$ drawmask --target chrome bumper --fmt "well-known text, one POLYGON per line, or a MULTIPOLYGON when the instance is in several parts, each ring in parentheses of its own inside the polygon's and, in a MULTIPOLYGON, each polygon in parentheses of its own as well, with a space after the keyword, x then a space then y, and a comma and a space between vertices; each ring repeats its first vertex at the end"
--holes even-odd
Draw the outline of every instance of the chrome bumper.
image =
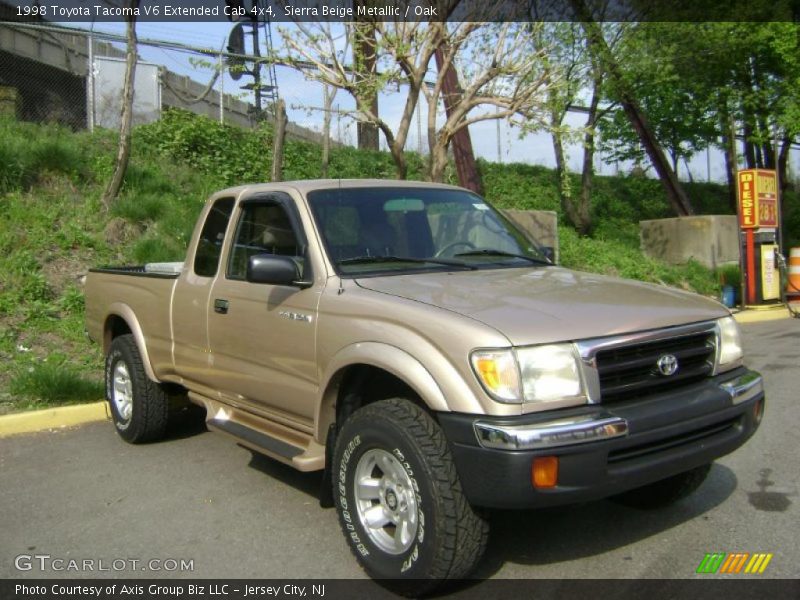
POLYGON ((720 384, 720 387, 731 396, 732 402, 735 405, 745 402, 764 392, 763 379, 757 372, 750 372, 731 380, 720 384))
MULTIPOLYGON (((573 418, 562 418, 535 424, 515 425, 496 424, 477 420, 473 426, 479 445, 485 448, 507 450, 536 450, 601 441, 626 436, 628 432, 628 422, 607 412, 598 412, 573 418)), ((737 405, 752 399, 763 392, 763 379, 758 373, 750 372, 717 385, 730 396, 733 405, 737 405)))
POLYGON ((555 420, 542 423, 523 425, 499 425, 478 421, 473 425, 479 444, 486 448, 513 450, 542 449, 604 440, 627 435, 628 427, 626 420, 606 413, 599 413, 580 417, 555 420))

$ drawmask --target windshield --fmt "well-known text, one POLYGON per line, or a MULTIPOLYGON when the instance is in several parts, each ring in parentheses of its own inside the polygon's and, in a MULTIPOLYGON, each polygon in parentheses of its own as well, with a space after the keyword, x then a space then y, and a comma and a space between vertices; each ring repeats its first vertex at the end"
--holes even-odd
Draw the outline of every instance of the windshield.
POLYGON ((330 258, 341 274, 376 274, 406 272, 416 270, 453 270, 550 264, 541 251, 503 216, 481 198, 471 192, 440 188, 390 187, 360 188, 318 189, 308 194, 310 206, 330 258))

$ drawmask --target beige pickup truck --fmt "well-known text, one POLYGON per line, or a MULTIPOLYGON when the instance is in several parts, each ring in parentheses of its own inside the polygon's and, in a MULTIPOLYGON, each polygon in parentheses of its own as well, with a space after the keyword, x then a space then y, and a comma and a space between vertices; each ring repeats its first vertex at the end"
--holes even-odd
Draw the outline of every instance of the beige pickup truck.
POLYGON ((206 408, 208 427, 233 437, 239 443, 303 471, 323 471, 321 502, 335 505, 348 544, 370 576, 410 582, 416 594, 469 573, 481 557, 489 534, 484 508, 532 508, 610 497, 644 508, 668 504, 694 491, 703 481, 713 460, 740 447, 756 431, 765 409, 762 377, 743 366, 740 332, 729 312, 717 302, 675 289, 567 270, 552 264, 546 252, 479 196, 454 186, 377 180, 326 180, 240 186, 213 194, 200 217, 184 262, 91 270, 86 289, 87 333, 104 347, 106 392, 117 431, 128 442, 152 441, 164 435, 175 396, 206 408))

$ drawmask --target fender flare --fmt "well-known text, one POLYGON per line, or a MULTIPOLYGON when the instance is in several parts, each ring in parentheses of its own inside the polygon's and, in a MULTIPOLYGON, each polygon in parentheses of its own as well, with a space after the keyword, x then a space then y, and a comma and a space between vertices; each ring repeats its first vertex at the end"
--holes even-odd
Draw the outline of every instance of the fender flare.
POLYGON ((160 381, 155 375, 151 363, 142 330, 133 310, 127 305, 121 302, 117 302, 110 305, 103 326, 104 354, 108 352, 111 340, 108 336, 107 326, 110 318, 115 317, 121 318, 128 326, 133 336, 142 360, 146 375, 154 382, 159 383, 160 381))
POLYGON ((359 342, 343 348, 337 352, 328 364, 321 388, 322 394, 317 406, 315 417, 317 440, 324 441, 327 435, 328 426, 335 418, 334 410, 339 384, 333 380, 346 367, 358 364, 369 365, 389 372, 412 388, 432 411, 448 412, 450 411, 443 393, 437 382, 425 366, 410 354, 400 348, 380 342, 359 342))

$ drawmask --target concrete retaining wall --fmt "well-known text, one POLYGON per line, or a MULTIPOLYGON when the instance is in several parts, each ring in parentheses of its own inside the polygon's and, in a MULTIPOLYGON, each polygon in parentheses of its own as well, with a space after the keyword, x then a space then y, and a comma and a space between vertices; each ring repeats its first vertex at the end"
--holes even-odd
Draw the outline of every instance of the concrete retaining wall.
POLYGON ((684 264, 693 259, 707 267, 715 268, 721 264, 739 262, 738 222, 736 215, 709 215, 640 221, 640 231, 641 249, 646 255, 671 264, 684 264))
POLYGON ((511 209, 502 209, 501 211, 505 216, 511 220, 523 231, 540 245, 553 248, 556 261, 558 263, 559 255, 558 242, 557 213, 554 211, 542 211, 511 209))

